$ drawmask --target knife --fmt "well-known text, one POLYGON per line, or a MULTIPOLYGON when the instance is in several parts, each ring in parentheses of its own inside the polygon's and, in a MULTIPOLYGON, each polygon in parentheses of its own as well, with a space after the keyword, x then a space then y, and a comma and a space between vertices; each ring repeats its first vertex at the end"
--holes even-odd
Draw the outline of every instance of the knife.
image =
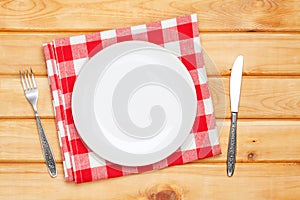
POLYGON ((231 114, 232 118, 231 120, 231 124, 229 140, 228 146, 227 159, 227 174, 230 178, 233 175, 235 167, 236 155, 236 141, 237 119, 238 109, 239 107, 240 93, 242 78, 243 64, 243 60, 244 60, 242 55, 239 55, 236 59, 234 63, 231 71, 230 84, 230 92, 231 114))

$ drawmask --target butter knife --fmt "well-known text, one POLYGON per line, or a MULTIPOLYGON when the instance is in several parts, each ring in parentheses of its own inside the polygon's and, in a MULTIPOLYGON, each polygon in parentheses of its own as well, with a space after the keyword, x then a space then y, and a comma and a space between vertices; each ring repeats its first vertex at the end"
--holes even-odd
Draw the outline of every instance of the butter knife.
POLYGON ((231 114, 231 123, 229 139, 227 157, 227 174, 229 177, 233 176, 235 167, 236 157, 236 147, 237 143, 236 139, 237 123, 237 116, 239 107, 240 93, 242 78, 243 64, 243 60, 244 60, 242 55, 239 55, 236 59, 234 63, 231 71, 230 84, 230 92, 231 114))

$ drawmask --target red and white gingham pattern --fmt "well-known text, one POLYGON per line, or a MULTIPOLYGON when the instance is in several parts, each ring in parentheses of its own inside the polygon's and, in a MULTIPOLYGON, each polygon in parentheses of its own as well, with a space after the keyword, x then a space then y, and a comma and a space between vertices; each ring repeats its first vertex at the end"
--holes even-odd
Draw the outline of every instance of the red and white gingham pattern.
POLYGON ((79 183, 121 176, 135 173, 139 173, 155 169, 159 169, 174 165, 182 164, 196 160, 213 156, 221 153, 213 110, 213 107, 207 83, 207 78, 202 55, 197 22, 197 16, 193 14, 189 16, 180 17, 150 24, 100 32, 90 34, 58 39, 44 45, 44 51, 52 95, 58 134, 61 148, 66 180, 79 183), (72 118, 71 101, 73 86, 80 69, 89 58, 97 52, 110 45, 120 42, 129 40, 139 40, 151 42, 162 46, 177 53, 182 61, 189 71, 194 82, 196 90, 198 102, 197 116, 192 130, 187 139, 181 147, 169 157, 157 163, 151 165, 140 167, 133 167, 119 166, 102 159, 97 156, 84 145, 77 132, 72 118))

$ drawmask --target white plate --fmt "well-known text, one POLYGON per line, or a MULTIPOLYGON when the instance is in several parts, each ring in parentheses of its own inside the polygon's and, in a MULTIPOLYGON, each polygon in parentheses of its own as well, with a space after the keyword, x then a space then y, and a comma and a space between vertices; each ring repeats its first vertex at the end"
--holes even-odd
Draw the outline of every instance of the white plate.
POLYGON ((72 111, 75 124, 81 138, 90 149, 102 158, 114 163, 127 166, 143 166, 157 162, 167 157, 179 148, 183 143, 191 130, 196 116, 197 102, 196 94, 192 78, 184 65, 174 54, 159 46, 151 43, 139 41, 127 41, 110 46, 104 49, 91 58, 82 68, 74 86, 72 98, 72 111))

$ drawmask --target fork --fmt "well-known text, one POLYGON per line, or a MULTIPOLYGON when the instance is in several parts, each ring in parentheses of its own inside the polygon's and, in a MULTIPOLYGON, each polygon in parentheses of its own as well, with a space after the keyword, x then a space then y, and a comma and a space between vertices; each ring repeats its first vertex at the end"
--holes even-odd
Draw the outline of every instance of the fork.
POLYGON ((21 82, 24 92, 26 98, 32 106, 33 109, 35 114, 41 144, 44 158, 45 159, 48 170, 51 177, 56 177, 57 175, 57 171, 56 166, 55 159, 48 141, 43 128, 41 122, 37 109, 38 91, 37 85, 36 84, 34 75, 31 68, 29 73, 28 70, 27 70, 23 72, 19 71, 20 72, 20 76, 21 82))

